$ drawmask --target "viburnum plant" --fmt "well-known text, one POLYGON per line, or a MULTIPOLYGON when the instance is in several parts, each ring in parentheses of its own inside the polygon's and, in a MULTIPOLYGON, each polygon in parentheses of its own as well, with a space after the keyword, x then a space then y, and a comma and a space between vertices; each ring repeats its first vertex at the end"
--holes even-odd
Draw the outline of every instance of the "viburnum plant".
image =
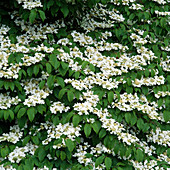
POLYGON ((169 15, 168 0, 37 0, 1 0, 0 5, 0 170, 57 170, 85 170, 94 169, 130 170, 134 169, 145 170, 150 169, 159 170, 168 169, 170 165, 170 133, 169 94, 170 71, 168 54, 170 50, 168 42, 169 34, 169 15))

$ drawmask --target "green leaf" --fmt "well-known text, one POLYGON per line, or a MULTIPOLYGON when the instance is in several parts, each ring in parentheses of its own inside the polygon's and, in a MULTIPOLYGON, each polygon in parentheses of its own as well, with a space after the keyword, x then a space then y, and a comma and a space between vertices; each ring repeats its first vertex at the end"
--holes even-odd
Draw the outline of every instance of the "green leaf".
POLYGON ((168 110, 164 110, 163 113, 164 120, 167 122, 170 121, 170 112, 168 110))
POLYGON ((84 128, 84 132, 87 138, 91 133, 91 125, 89 124, 85 124, 84 128))
POLYGON ((37 13, 35 9, 32 9, 30 13, 29 18, 30 23, 33 23, 36 17, 37 13))
POLYGON ((66 158, 66 153, 63 151, 60 152, 60 157, 62 161, 66 158))
POLYGON ((114 94, 113 91, 109 91, 108 95, 108 99, 109 103, 112 103, 114 98, 114 94))
POLYGON ((131 113, 125 113, 125 119, 128 124, 130 123, 131 119, 131 113))
POLYGON ((131 86, 132 84, 131 79, 129 78, 127 78, 127 82, 128 86, 131 86))
POLYGON ((14 89, 14 84, 15 83, 11 82, 10 81, 9 86, 12 92, 14 89))
POLYGON ((46 69, 48 74, 50 74, 52 72, 52 68, 50 63, 46 63, 46 69))
POLYGON ((58 98, 61 99, 66 92, 68 90, 64 89, 62 89, 59 91, 58 98))
POLYGON ((160 98, 158 101, 158 107, 161 107, 163 104, 163 98, 160 98))
POLYGON ((41 163, 44 159, 46 155, 45 149, 43 147, 39 147, 41 148, 38 148, 38 158, 41 163))
POLYGON ((42 20, 43 22, 46 18, 44 11, 40 10, 38 10, 39 13, 42 20))
POLYGON ((63 89, 65 86, 64 79, 61 77, 56 77, 58 85, 59 84, 63 89))
POLYGON ((9 116, 9 114, 8 110, 5 110, 4 113, 4 119, 7 120, 9 116))
POLYGON ((95 132, 96 132, 97 135, 101 127, 101 123, 98 121, 97 121, 93 123, 92 127, 95 132))
POLYGON ((3 147, 5 148, 1 148, 1 154, 2 158, 5 158, 9 152, 9 150, 7 146, 3 147))
POLYGON ((60 63, 57 58, 55 54, 51 54, 49 58, 50 58, 49 62, 50 62, 52 66, 56 69, 60 66, 60 63))
POLYGON ((99 133, 99 138, 103 138, 106 134, 106 130, 105 129, 101 129, 99 133))
POLYGON ((75 146, 74 147, 74 143, 71 139, 67 139, 66 142, 66 146, 67 146, 69 151, 72 152, 75 146))
POLYGON ((63 5, 61 8, 61 12, 63 13, 65 19, 66 16, 67 18, 67 16, 69 12, 69 10, 67 5, 63 5))
POLYGON ((79 123, 80 121, 81 120, 79 115, 74 115, 72 121, 75 128, 79 123))
POLYGON ((105 156, 103 155, 99 157, 98 157, 95 162, 95 167, 96 167, 102 163, 104 159, 105 156))
POLYGON ((144 86, 142 86, 142 93, 145 95, 147 95, 149 91, 148 92, 148 87, 144 86))
POLYGON ((76 71, 74 75, 76 79, 78 79, 80 75, 80 72, 78 71, 76 71))
POLYGON ((28 107, 27 113, 28 117, 31 122, 34 120, 35 114, 36 112, 34 107, 30 107, 29 109, 28 107))
POLYGON ((142 151, 139 149, 137 149, 136 152, 135 157, 137 161, 142 162, 144 160, 144 156, 143 151, 142 151))
POLYGON ((140 129, 138 130, 142 130, 143 126, 144 128, 144 123, 143 118, 142 120, 141 118, 137 120, 137 127, 140 129))
POLYGON ((39 65, 35 65, 33 68, 33 73, 34 71, 35 76, 37 76, 39 72, 39 65))
POLYGON ((137 122, 137 117, 134 112, 132 115, 131 113, 131 118, 130 122, 132 126, 136 124, 135 123, 137 122))
POLYGON ((167 156, 170 157, 170 148, 168 148, 167 151, 167 156))
POLYGON ((45 85, 45 80, 42 80, 39 84, 39 88, 42 89, 43 89, 43 88, 45 85))
POLYGON ((12 110, 8 110, 10 116, 13 121, 14 118, 14 114, 12 110))
POLYGON ((150 73, 148 69, 147 68, 144 72, 146 77, 149 77, 149 73, 150 73))
POLYGON ((107 157, 105 159, 105 165, 107 170, 111 168, 112 162, 111 158, 107 157))
POLYGON ((39 143, 39 138, 36 136, 32 136, 31 138, 34 144, 38 145, 39 143))
POLYGON ((18 113, 17 116, 18 120, 19 119, 25 114, 26 110, 26 108, 21 108, 18 113))
POLYGON ((44 113, 42 112, 46 112, 46 106, 42 105, 38 105, 37 108, 38 112, 42 114, 44 113))
POLYGON ((73 92, 69 90, 67 93, 67 95, 69 102, 73 101, 74 97, 74 96, 73 92))
POLYGON ((25 145, 30 141, 30 136, 28 136, 30 135, 26 136, 23 140, 22 144, 25 145))
POLYGON ((54 86, 55 76, 51 75, 50 75, 47 80, 47 84, 50 89, 52 89, 54 86))

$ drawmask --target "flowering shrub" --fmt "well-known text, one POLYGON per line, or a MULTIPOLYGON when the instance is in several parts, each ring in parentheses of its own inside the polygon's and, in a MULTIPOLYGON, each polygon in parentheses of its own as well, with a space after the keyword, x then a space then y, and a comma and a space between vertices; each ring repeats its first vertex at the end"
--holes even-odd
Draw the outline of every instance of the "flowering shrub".
POLYGON ((168 169, 170 162, 170 125, 170 115, 168 110, 169 102, 169 58, 168 54, 169 50, 168 38, 169 22, 168 1, 164 0, 76 0, 15 0, 7 1, 0 1, 0 121, 0 169, 25 170, 70 169, 74 170, 103 169, 123 170, 140 169, 168 169))

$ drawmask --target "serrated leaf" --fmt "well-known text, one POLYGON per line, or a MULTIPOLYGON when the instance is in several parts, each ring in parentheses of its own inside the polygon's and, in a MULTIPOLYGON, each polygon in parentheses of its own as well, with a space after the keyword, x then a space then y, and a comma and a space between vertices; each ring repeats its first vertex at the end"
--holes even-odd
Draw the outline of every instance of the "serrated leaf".
POLYGON ((80 121, 80 116, 78 115, 74 115, 72 121, 75 128, 79 123, 80 121))
POLYGON ((143 118, 142 120, 141 118, 137 120, 137 126, 139 129, 140 130, 143 128, 144 124, 143 118))
POLYGON ((60 157, 62 161, 66 158, 66 153, 63 151, 60 152, 60 157))
POLYGON ((58 98, 61 99, 66 92, 68 90, 64 89, 62 89, 59 91, 58 98))
POLYGON ((63 89, 65 86, 64 79, 61 77, 56 77, 58 85, 59 84, 63 89))
POLYGON ((163 113, 164 120, 167 122, 170 121, 170 112, 168 110, 164 110, 163 113))
POLYGON ((39 88, 42 89, 43 89, 43 88, 45 85, 45 80, 42 80, 39 84, 39 88))
POLYGON ((57 58, 55 54, 51 54, 50 56, 50 60, 49 61, 54 68, 57 69, 60 65, 60 63, 57 58))
POLYGON ((39 71, 39 65, 35 65, 33 68, 33 72, 35 75, 36 77, 38 75, 39 71))
POLYGON ((30 136, 26 136, 23 140, 22 144, 25 145, 30 141, 30 136))
POLYGON ((46 63, 46 69, 48 74, 50 74, 52 72, 52 68, 50 63, 46 63))
POLYGON ((163 104, 163 98, 160 98, 158 101, 158 107, 161 107, 163 104))
POLYGON ((68 100, 69 102, 73 101, 74 97, 74 95, 72 91, 68 91, 67 94, 68 100))
POLYGON ((39 147, 41 148, 38 148, 38 158, 41 163, 44 159, 46 155, 45 149, 43 147, 39 147))
POLYGON ((26 112, 26 108, 21 108, 18 113, 17 115, 17 119, 18 117, 20 119, 26 112))
POLYGON ((37 13, 35 9, 32 9, 30 13, 29 18, 30 23, 33 23, 36 17, 37 13))
POLYGON ((10 116, 13 121, 14 118, 14 114, 12 110, 8 110, 10 116))
POLYGON ((93 123, 92 127, 95 132, 96 132, 97 135, 101 127, 101 123, 98 121, 97 121, 93 123))
POLYGON ((74 143, 71 139, 67 139, 66 142, 66 146, 67 146, 69 151, 72 152, 75 146, 74 147, 74 143))
POLYGON ((109 103, 112 103, 114 98, 114 94, 113 91, 109 91, 108 95, 108 99, 109 103))
POLYGON ((54 86, 55 76, 51 75, 50 75, 47 80, 47 84, 50 89, 52 89, 54 86))
POLYGON ((34 107, 30 107, 29 109, 28 107, 27 113, 28 117, 31 122, 34 120, 35 114, 36 112, 34 107))
POLYGON ((102 163, 104 159, 105 156, 103 155, 99 157, 98 157, 95 162, 95 167, 96 167, 102 163))
POLYGON ((63 5, 61 8, 61 12, 63 13, 65 19, 66 16, 67 18, 67 16, 69 12, 69 10, 67 5, 63 5))
POLYGON ((32 136, 31 138, 34 144, 38 145, 39 143, 39 138, 36 136, 32 136))
POLYGON ((84 128, 84 132, 87 138, 91 133, 91 125, 87 124, 85 124, 84 128))
POLYGON ((131 114, 131 118, 130 122, 132 126, 136 124, 135 123, 137 122, 137 116, 135 114, 131 114))
POLYGON ((99 133, 99 138, 103 138, 106 134, 106 130, 105 129, 101 129, 99 133))
POLYGON ((43 22, 46 18, 44 11, 40 10, 38 10, 38 11, 40 15, 40 19, 41 18, 43 22))
POLYGON ((142 151, 139 149, 137 149, 136 152, 135 157, 137 161, 142 162, 144 158, 144 156, 143 151, 142 151))
POLYGON ((105 159, 105 165, 107 170, 111 168, 112 162, 111 158, 107 157, 105 159))
POLYGON ((9 114, 8 110, 5 110, 4 113, 4 119, 7 120, 9 116, 9 114))
POLYGON ((131 119, 131 114, 129 113, 125 113, 125 119, 128 124, 130 123, 131 119))

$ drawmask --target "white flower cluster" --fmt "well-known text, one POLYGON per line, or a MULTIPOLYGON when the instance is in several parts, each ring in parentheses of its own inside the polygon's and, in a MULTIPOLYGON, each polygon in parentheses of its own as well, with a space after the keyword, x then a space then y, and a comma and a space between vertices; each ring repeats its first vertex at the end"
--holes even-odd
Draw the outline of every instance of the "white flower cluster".
POLYGON ((155 97, 158 98, 168 96, 166 95, 170 96, 170 92, 166 91, 165 92, 163 91, 159 91, 156 93, 154 93, 155 97))
MULTIPOLYGON (((45 129, 46 130, 48 134, 47 135, 47 139, 46 139, 43 141, 42 142, 43 145, 46 145, 54 139, 60 139, 61 136, 64 135, 68 138, 74 141, 76 137, 80 136, 81 134, 78 132, 82 129, 80 129, 81 126, 80 125, 76 127, 75 128, 71 122, 71 124, 69 123, 63 124, 59 123, 59 124, 55 126, 54 124, 48 121, 45 123, 41 123, 41 126, 38 131, 45 129)), ((59 146, 54 145, 54 149, 55 148, 59 146)))
POLYGON ((91 111, 92 113, 95 106, 96 108, 97 103, 99 100, 98 95, 93 95, 93 92, 89 91, 85 92, 83 92, 83 99, 87 100, 83 103, 78 103, 74 104, 73 109, 74 107, 74 110, 78 111, 78 114, 81 115, 86 114, 84 115, 89 115, 91 111))
POLYGON ((170 72, 170 55, 169 57, 168 55, 166 60, 161 59, 160 64, 160 65, 163 69, 165 71, 170 72))
POLYGON ((153 160, 148 160, 150 161, 146 160, 145 159, 144 163, 132 160, 129 160, 133 165, 136 170, 144 170, 149 169, 147 170, 152 169, 153 169, 153 168, 157 170, 159 169, 160 170, 164 170, 163 166, 161 169, 158 165, 157 167, 157 161, 153 160))
POLYGON ((143 85, 149 86, 158 85, 164 84, 165 80, 164 76, 157 76, 145 78, 142 76, 141 79, 138 79, 132 80, 132 83, 134 87, 141 87, 143 85))
POLYGON ((157 111, 158 109, 157 110, 157 105, 149 106, 149 102, 147 101, 146 97, 143 96, 142 95, 140 100, 136 92, 133 96, 133 94, 129 94, 125 93, 120 95, 120 99, 117 103, 116 101, 112 103, 112 107, 114 108, 115 106, 121 110, 124 111, 131 111, 135 109, 139 110, 137 111, 142 111, 142 112, 147 114, 148 115, 150 119, 162 120, 163 121, 161 117, 159 115, 157 111), (143 104, 139 103, 141 102, 145 102, 143 104))
POLYGON ((160 4, 164 4, 163 5, 167 3, 167 1, 163 0, 151 0, 160 4))
POLYGON ((87 158, 85 155, 89 152, 85 151, 91 146, 86 142, 84 142, 82 147, 82 145, 78 145, 76 151, 77 152, 72 155, 73 157, 77 157, 77 161, 81 164, 85 164, 85 166, 89 165, 93 163, 94 165, 94 163, 91 158, 87 158))
POLYGON ((166 161, 169 165, 170 163, 170 159, 167 154, 167 151, 159 155, 157 160, 162 161, 166 161))
POLYGON ((23 3, 22 7, 25 9, 29 9, 30 10, 37 7, 43 7, 43 5, 42 5, 40 0, 33 0, 35 1, 31 0, 18 0, 16 1, 20 4, 23 3))
POLYGON ((140 4, 132 4, 129 8, 129 9, 138 10, 143 10, 143 8, 144 6, 140 4))
POLYGON ((163 16, 170 15, 170 12, 161 12, 157 10, 155 10, 155 13, 158 15, 163 16))
POLYGON ((22 100, 17 97, 19 96, 14 97, 10 97, 9 93, 5 94, 0 93, 0 108, 3 109, 7 109, 11 107, 12 105, 16 105, 22 100))
POLYGON ((124 5, 128 5, 129 7, 129 3, 137 2, 135 1, 137 0, 120 0, 122 1, 116 0, 110 0, 111 3, 114 3, 114 5, 121 5, 119 4, 124 5))
POLYGON ((41 78, 37 79, 35 79, 33 78, 28 81, 23 81, 21 84, 21 86, 23 86, 26 95, 31 94, 27 99, 26 98, 24 102, 23 103, 23 104, 29 106, 27 107, 36 106, 38 104, 43 104, 45 103, 44 100, 47 96, 49 96, 50 93, 52 93, 52 90, 49 89, 45 83, 43 90, 39 88, 39 84, 42 79, 41 78))
POLYGON ((7 141, 15 144, 16 143, 20 140, 20 137, 21 139, 23 135, 23 131, 22 133, 21 130, 18 125, 13 125, 15 126, 10 126, 10 132, 8 133, 3 133, 1 137, 0 135, 0 142, 5 141, 7 141))
POLYGON ((11 166, 13 165, 6 165, 6 166, 3 164, 1 164, 0 167, 1 170, 17 170, 11 166))
POLYGON ((18 146, 7 156, 9 160, 11 163, 16 163, 14 162, 18 163, 24 158, 27 156, 25 155, 29 153, 33 155, 34 155, 35 150, 39 147, 36 145, 31 144, 33 143, 28 143, 26 146, 22 147, 18 147, 18 146))
POLYGON ((156 128, 156 132, 153 131, 155 130, 151 130, 150 134, 146 135, 147 139, 147 142, 152 142, 160 144, 158 145, 168 146, 169 148, 170 144, 170 132, 169 130, 165 131, 163 131, 159 128, 156 128))
POLYGON ((63 113, 61 112, 66 112, 71 108, 69 106, 65 107, 64 104, 59 101, 58 102, 54 102, 50 107, 51 114, 52 113, 57 114, 57 112, 63 113))
POLYGON ((121 22, 123 22, 125 19, 122 14, 120 14, 118 10, 114 9, 111 11, 105 8, 107 6, 100 3, 98 3, 95 7, 91 9, 90 13, 86 14, 87 15, 83 17, 83 21, 81 23, 81 27, 88 32, 90 31, 94 31, 97 28, 110 28, 114 26, 114 23, 121 22), (95 18, 97 18, 101 20, 102 21, 96 21, 95 18), (107 20, 107 15, 110 18, 108 19, 107 20))

